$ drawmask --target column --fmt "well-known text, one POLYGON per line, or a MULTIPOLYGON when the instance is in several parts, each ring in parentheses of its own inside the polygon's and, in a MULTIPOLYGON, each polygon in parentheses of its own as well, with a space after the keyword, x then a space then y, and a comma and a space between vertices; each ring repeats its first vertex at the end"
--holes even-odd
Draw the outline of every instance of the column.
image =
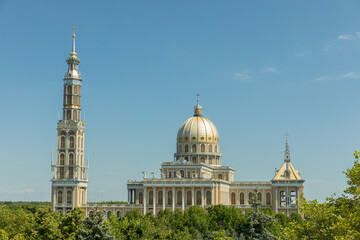
POLYGON ((131 190, 128 189, 128 204, 130 204, 130 194, 131 196, 130 192, 131 190))
POLYGON ((53 204, 52 207, 54 212, 55 210, 55 206, 57 202, 57 196, 56 192, 57 194, 57 190, 54 186, 53 191, 53 204))
POLYGON ((211 192, 211 205, 215 205, 214 202, 214 194, 215 190, 214 192, 214 187, 212 187, 211 192))
POLYGON ((275 193, 275 213, 278 213, 278 189, 276 186, 275 193))
POLYGON ((286 209, 286 215, 289 216, 289 205, 290 207, 289 200, 290 202, 288 187, 287 185, 286 190, 286 195, 285 199, 286 209))
POLYGON ((73 188, 72 191, 72 208, 78 205, 77 204, 75 201, 75 194, 79 193, 78 192, 77 190, 76 192, 76 188, 73 188))
POLYGON ((299 199, 300 201, 299 194, 299 187, 296 188, 296 195, 297 203, 296 207, 297 205, 297 210, 300 215, 300 211, 298 207, 299 199))
POLYGON ((136 204, 136 195, 137 197, 136 193, 136 189, 134 189, 134 193, 133 196, 134 194, 134 199, 133 203, 136 204))
POLYGON ((156 191, 156 187, 153 187, 153 215, 156 215, 156 198, 157 194, 156 191))
POLYGON ((143 200, 143 204, 144 210, 143 208, 144 215, 145 215, 147 211, 146 209, 147 201, 146 203, 147 198, 146 197, 147 193, 147 189, 148 188, 144 187, 143 200))
POLYGON ((201 206, 204 207, 205 206, 204 195, 204 187, 202 187, 201 190, 201 206))
POLYGON ((185 189, 186 188, 182 187, 182 211, 186 210, 185 209, 185 189))
POLYGON ((175 211, 175 187, 172 187, 172 210, 175 211))
POLYGON ((163 206, 162 207, 164 211, 165 209, 165 197, 166 191, 165 193, 165 188, 164 186, 162 192, 163 190, 163 206))
POLYGON ((195 204, 195 194, 194 187, 192 187, 192 206, 196 205, 195 204))

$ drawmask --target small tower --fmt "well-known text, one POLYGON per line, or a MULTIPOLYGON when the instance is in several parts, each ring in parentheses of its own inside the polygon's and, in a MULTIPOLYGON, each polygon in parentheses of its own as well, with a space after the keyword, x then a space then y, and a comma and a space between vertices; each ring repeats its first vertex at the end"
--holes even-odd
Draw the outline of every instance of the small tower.
POLYGON ((281 167, 278 171, 276 171, 275 177, 271 180, 273 192, 274 199, 275 205, 273 205, 273 211, 276 213, 281 212, 289 215, 293 212, 298 212, 299 210, 297 206, 297 198, 300 202, 300 197, 303 193, 303 184, 305 180, 300 177, 300 171, 296 170, 293 166, 290 160, 290 150, 288 140, 288 134, 286 134, 286 141, 284 155, 284 162, 281 167))
POLYGON ((66 61, 68 64, 68 70, 64 78, 63 109, 63 115, 62 119, 58 121, 57 128, 57 147, 56 162, 51 164, 51 176, 52 188, 51 203, 53 211, 61 211, 65 214, 76 206, 87 204, 88 162, 86 167, 84 163, 84 143, 85 123, 81 118, 81 100, 81 85, 82 81, 81 76, 78 70, 78 65, 80 61, 75 50, 75 26, 74 28, 72 50, 69 57, 66 61))

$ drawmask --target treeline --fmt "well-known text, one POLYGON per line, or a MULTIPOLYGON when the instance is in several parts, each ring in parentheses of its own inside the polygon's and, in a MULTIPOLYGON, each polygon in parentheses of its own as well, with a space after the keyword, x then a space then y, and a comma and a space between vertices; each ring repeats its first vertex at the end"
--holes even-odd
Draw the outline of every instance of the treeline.
MULTIPOLYGON (((256 193, 251 201, 253 209, 243 213, 237 208, 230 206, 217 205, 209 207, 206 211, 200 207, 194 206, 182 212, 178 211, 173 212, 168 210, 162 211, 155 216, 149 213, 144 216, 137 211, 131 211, 119 218, 113 215, 109 219, 105 219, 105 213, 96 209, 85 219, 83 209, 75 208, 65 216, 59 212, 52 212, 48 203, 41 204, 23 203, 1 203, 0 208, 0 240, 15 239, 102 239, 201 239, 208 240, 215 239, 309 239, 350 240, 360 239, 360 165, 357 159, 353 167, 344 172, 347 178, 348 187, 340 197, 332 196, 325 203, 320 203, 316 200, 308 201, 303 198, 299 206, 303 219, 299 214, 293 213, 290 217, 280 213, 274 214, 269 208, 259 209, 259 202, 256 193)), ((354 156, 358 159, 357 151, 354 156)))
POLYGON ((283 228, 291 223, 299 224, 303 221, 299 214, 292 214, 289 218, 284 214, 272 214, 271 209, 267 208, 254 212, 250 210, 243 214, 238 208, 221 205, 212 206, 205 211, 202 207, 195 206, 183 212, 177 210, 174 212, 167 210, 161 211, 156 217, 150 213, 143 215, 137 210, 127 212, 124 217, 117 217, 113 215, 108 219, 105 218, 105 213, 96 209, 88 218, 84 218, 84 213, 82 209, 76 208, 65 216, 59 212, 52 212, 49 206, 38 207, 34 213, 20 207, 14 208, 10 205, 0 205, 0 239, 267 239, 275 239, 275 236, 280 236, 283 228), (248 236, 258 236, 258 238, 248 238, 248 236))

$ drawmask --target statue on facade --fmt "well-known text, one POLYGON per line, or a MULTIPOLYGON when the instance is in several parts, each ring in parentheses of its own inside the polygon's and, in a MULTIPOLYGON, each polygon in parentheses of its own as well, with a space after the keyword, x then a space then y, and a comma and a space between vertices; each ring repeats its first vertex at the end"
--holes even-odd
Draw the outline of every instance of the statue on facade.
POLYGON ((143 179, 146 179, 147 178, 146 173, 146 171, 142 171, 143 175, 143 179))
POLYGON ((157 179, 156 178, 155 172, 151 172, 151 173, 153 177, 153 179, 157 179))

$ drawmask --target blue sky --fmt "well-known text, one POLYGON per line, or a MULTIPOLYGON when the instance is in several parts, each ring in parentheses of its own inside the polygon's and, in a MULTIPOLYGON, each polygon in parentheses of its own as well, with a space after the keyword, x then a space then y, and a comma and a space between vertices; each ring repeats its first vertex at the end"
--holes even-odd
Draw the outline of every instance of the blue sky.
POLYGON ((88 201, 109 200, 127 200, 126 183, 127 179, 140 180, 142 170, 159 172, 160 162, 173 160, 177 130, 183 122, 192 115, 198 92, 205 117, 209 118, 218 128, 224 164, 235 168, 235 180, 270 180, 283 162, 285 135, 288 131, 293 164, 305 180, 305 198, 323 200, 334 193, 340 194, 346 186, 346 180, 342 171, 352 166, 354 149, 359 149, 360 114, 359 110, 360 62, 360 3, 355 1, 104 1, 29 1, 0 1, 0 51, 1 81, 0 107, 2 111, 0 122, 0 200, 50 200, 50 171, 51 151, 56 148, 56 127, 58 111, 62 108, 62 80, 67 69, 66 60, 71 49, 72 25, 77 27, 77 51, 81 62, 79 68, 83 78, 82 108, 86 115, 86 132, 85 147, 90 156, 90 175, 88 201))

